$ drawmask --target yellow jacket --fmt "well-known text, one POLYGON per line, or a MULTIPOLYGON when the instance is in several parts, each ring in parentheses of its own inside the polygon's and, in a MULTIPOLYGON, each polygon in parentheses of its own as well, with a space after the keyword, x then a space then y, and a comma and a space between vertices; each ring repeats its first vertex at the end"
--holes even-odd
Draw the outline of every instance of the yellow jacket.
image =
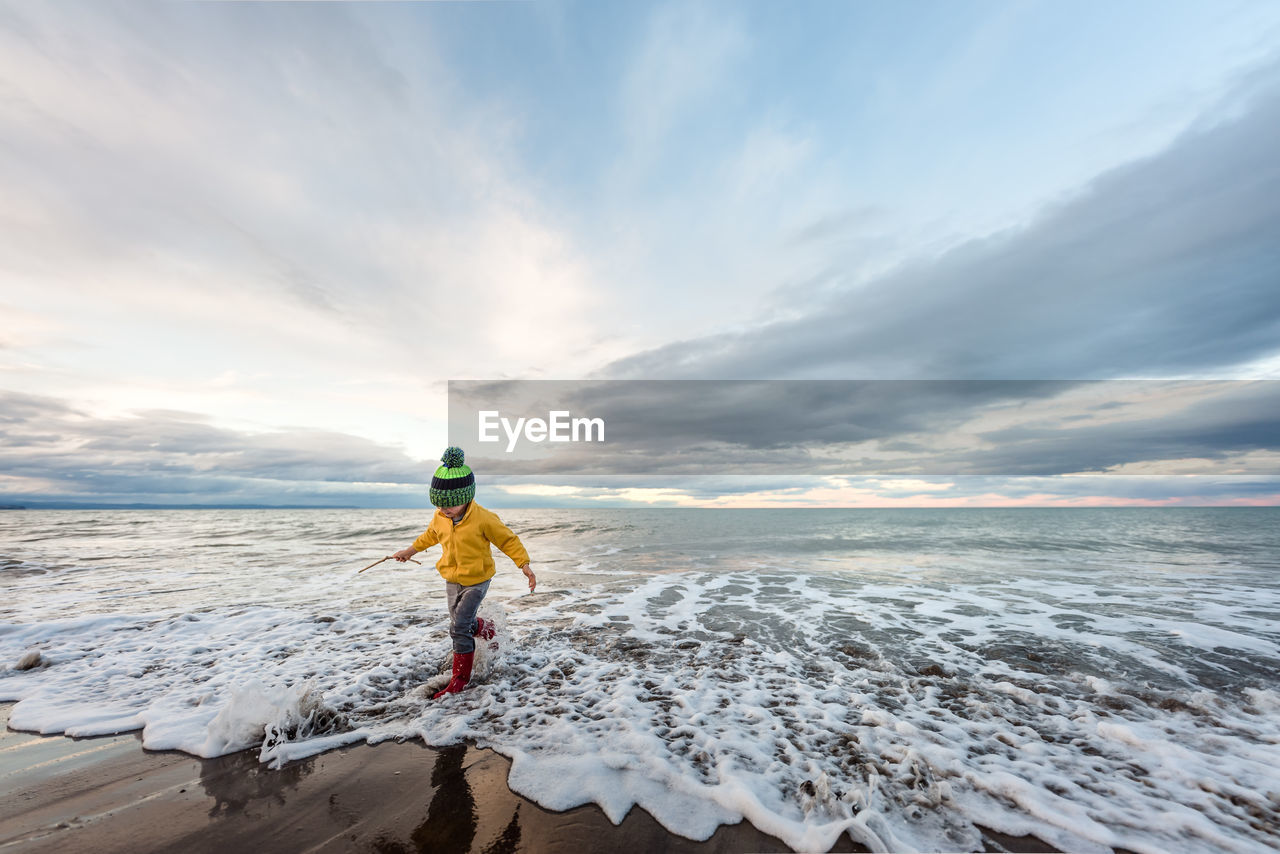
POLYGON ((414 541, 413 547, 420 552, 438 543, 442 546, 442 555, 435 566, 444 580, 468 586, 481 583, 493 577, 496 571, 489 544, 495 545, 519 566, 529 563, 529 557, 519 538, 493 513, 473 501, 461 520, 456 523, 437 510, 427 530, 414 541))

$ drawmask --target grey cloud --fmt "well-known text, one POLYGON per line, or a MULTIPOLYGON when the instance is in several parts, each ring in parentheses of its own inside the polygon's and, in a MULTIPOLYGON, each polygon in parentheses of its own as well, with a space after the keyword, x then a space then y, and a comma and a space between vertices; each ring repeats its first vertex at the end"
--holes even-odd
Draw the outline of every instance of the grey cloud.
POLYGON ((1051 397, 1072 385, 1064 382, 845 381, 560 381, 450 382, 450 427, 460 438, 475 432, 475 409, 498 409, 505 413, 538 414, 554 409, 605 417, 611 426, 611 436, 625 443, 650 443, 656 449, 665 444, 673 449, 691 442, 723 442, 751 450, 775 450, 813 443, 866 441, 918 430, 936 430, 968 417, 975 408, 994 403, 1051 397))
POLYGON ((89 3, 13 6, 0 16, 0 46, 28 47, 37 61, 10 82, 0 118, 6 156, 0 159, 0 192, 45 214, 13 225, 14 243, 0 248, 0 268, 15 273, 45 273, 54 259, 72 282, 174 258, 184 270, 222 270, 226 288, 272 289, 304 307, 343 320, 383 315, 383 301, 368 299, 369 292, 403 289, 396 272, 356 236, 373 222, 402 226, 424 215, 423 198, 439 199, 456 216, 465 197, 458 177, 447 170, 441 135, 427 133, 441 86, 411 91, 409 77, 396 63, 413 61, 429 71, 431 50, 416 56, 398 51, 402 44, 428 45, 433 35, 414 22, 413 13, 392 8, 357 10, 327 3, 299 16, 296 9, 270 4, 177 4, 89 3), (395 36, 385 40, 373 30, 380 25, 395 36))
MULTIPOLYGON (((348 435, 301 430, 254 435, 215 427, 188 413, 151 411, 146 418, 94 419, 53 398, 0 393, 0 421, 6 434, 0 449, 0 474, 41 479, 53 484, 38 495, 5 495, 5 502, 28 500, 183 503, 346 503, 370 506, 422 505, 433 464, 411 460, 398 450, 348 435), (400 484, 394 489, 367 487, 367 483, 400 484)), ((637 469, 635 459, 611 460, 631 467, 625 476, 551 474, 534 477, 506 476, 469 453, 481 486, 501 506, 565 505, 598 506, 616 489, 667 489, 705 500, 758 492, 784 497, 831 484, 831 480, 808 472, 841 470, 835 461, 823 461, 821 442, 814 449, 758 445, 753 449, 725 447, 680 451, 656 437, 640 452, 647 467, 637 469), (584 495, 548 498, 506 492, 502 487, 530 483, 571 486, 587 491, 584 495), (756 475, 734 474, 755 464, 756 475)), ((998 494, 1013 499, 1049 494, 1067 498, 1100 495, 1137 500, 1188 497, 1210 500, 1276 495, 1280 490, 1280 478, 1261 476, 1213 477, 1006 477, 1000 476, 921 477, 925 483, 953 483, 942 491, 870 477, 842 477, 837 481, 892 499, 998 494)), ((1227 441, 1214 430, 1231 430, 1241 413, 1274 411, 1280 383, 1239 384, 1234 395, 1218 394, 1212 403, 1189 407, 1179 452, 1193 447, 1197 430, 1216 443, 1227 441)), ((970 468, 996 468, 1010 473, 1042 456, 1061 435, 1011 431, 999 436, 1003 458, 961 457, 970 468)), ((1117 445, 1105 427, 1086 428, 1062 452, 1065 460, 1073 453, 1084 459, 1090 444, 1117 445)), ((1240 447, 1266 443, 1265 423, 1249 423, 1234 436, 1240 447)), ((1175 434, 1169 423, 1153 419, 1151 425, 1175 434)), ((1008 384, 1038 390, 1053 384, 1008 384)), ((1130 449, 1138 459, 1145 448, 1140 444, 1130 449)))
POLYGON ((794 233, 789 242, 796 245, 859 237, 871 226, 882 222, 888 212, 873 206, 866 206, 836 212, 820 217, 794 233))
POLYGON ((353 492, 357 483, 401 484, 409 495, 429 482, 432 466, 415 461, 399 450, 355 436, 329 432, 298 430, 251 434, 208 425, 202 417, 185 413, 151 411, 145 418, 92 418, 75 413, 60 400, 0 392, 0 423, 4 423, 4 442, 0 449, 0 474, 59 483, 69 496, 119 496, 223 493, 313 491, 317 483, 345 484, 353 492))
POLYGON ((468 448, 474 466, 494 473, 676 475, 776 473, 775 488, 783 488, 794 476, 819 474, 912 475, 1046 475, 1105 470, 1131 463, 1147 463, 1157 471, 1183 470, 1191 458, 1208 474, 1229 463, 1255 474, 1269 473, 1277 462, 1263 458, 1239 463, 1240 454, 1280 450, 1280 382, 1057 381, 796 381, 723 381, 455 382, 450 385, 450 441, 468 448), (600 418, 606 426, 606 442, 538 443, 519 438, 512 453, 501 429, 495 443, 478 442, 479 410, 495 411, 508 421, 562 411, 570 417, 600 418))
POLYGON ((812 306, 804 316, 747 331, 678 342, 617 361, 599 375, 618 378, 777 377, 1072 379, 1220 371, 1275 352, 1280 338, 1280 154, 1280 92, 1274 84, 1240 119, 1185 134, 1164 152, 1106 174, 1028 226, 964 245, 936 260, 919 263, 812 306))
POLYGON ((65 402, 42 396, 8 391, 0 392, 0 424, 22 424, 39 418, 64 418, 69 415, 78 414, 76 409, 65 402))
POLYGON ((1036 474, 1098 470, 1130 463, 1196 459, 1218 460, 1247 452, 1280 450, 1280 382, 1213 385, 1227 391, 1193 402, 1173 415, 1137 407, 1136 416, 1124 422, 1066 428, 1025 425, 986 433, 981 437, 1000 446, 998 451, 968 455, 967 466, 1015 474, 1040 466, 1036 474), (1050 460, 1053 466, 1048 473, 1042 467, 1050 460))

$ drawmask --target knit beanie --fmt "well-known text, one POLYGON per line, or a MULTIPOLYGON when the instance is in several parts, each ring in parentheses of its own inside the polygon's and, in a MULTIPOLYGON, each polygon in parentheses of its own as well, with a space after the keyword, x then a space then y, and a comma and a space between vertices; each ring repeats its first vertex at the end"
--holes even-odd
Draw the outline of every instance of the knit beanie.
POLYGON ((475 494, 475 480, 471 469, 464 464, 464 451, 460 448, 451 446, 446 449, 441 458, 442 464, 434 473, 429 494, 431 503, 437 507, 445 507, 460 506, 472 501, 475 494))

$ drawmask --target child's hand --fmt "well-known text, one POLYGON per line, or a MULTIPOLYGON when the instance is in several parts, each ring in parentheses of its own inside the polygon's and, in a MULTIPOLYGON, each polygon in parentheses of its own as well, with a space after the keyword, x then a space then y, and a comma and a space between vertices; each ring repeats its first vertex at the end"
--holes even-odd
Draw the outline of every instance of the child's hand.
POLYGON ((535 590, 536 584, 536 577, 530 568, 530 564, 528 563, 520 567, 521 570, 528 580, 529 589, 531 593, 535 590))
POLYGON ((411 547, 397 552, 392 556, 395 560, 402 563, 407 561, 415 555, 417 551, 411 547))

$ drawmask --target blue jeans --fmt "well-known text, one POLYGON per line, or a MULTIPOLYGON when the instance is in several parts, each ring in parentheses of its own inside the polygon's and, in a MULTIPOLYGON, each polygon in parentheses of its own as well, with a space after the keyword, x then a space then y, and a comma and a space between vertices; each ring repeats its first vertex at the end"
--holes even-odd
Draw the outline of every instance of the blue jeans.
POLYGON ((466 586, 453 582, 446 582, 446 590, 450 621, 450 634, 452 639, 454 652, 458 654, 474 653, 475 645, 476 615, 490 584, 489 579, 477 585, 466 586))

